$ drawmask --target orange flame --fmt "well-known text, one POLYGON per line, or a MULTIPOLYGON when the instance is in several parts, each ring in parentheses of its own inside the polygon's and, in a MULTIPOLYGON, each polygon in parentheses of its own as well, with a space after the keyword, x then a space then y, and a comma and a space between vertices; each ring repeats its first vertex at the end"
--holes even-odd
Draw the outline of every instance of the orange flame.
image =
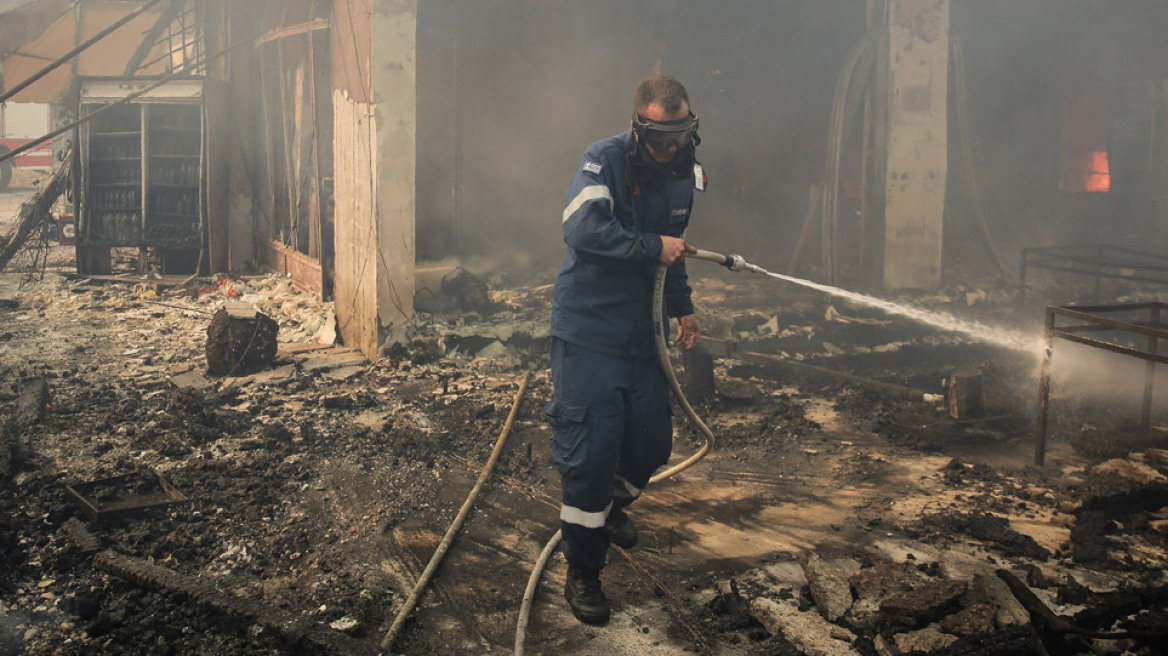
POLYGON ((1083 190, 1087 192, 1098 192, 1105 193, 1110 191, 1110 170, 1108 154, 1106 150, 1097 150, 1090 153, 1090 169, 1083 171, 1083 190))

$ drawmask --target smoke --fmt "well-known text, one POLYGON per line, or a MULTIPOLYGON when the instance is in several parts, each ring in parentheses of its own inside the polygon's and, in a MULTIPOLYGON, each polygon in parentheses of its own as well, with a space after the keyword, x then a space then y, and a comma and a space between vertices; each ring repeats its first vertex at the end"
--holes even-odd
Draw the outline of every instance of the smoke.
MULTIPOLYGON (((805 216, 809 186, 822 177, 833 89, 847 52, 866 30, 865 3, 858 0, 742 0, 722 2, 687 0, 578 0, 565 2, 433 0, 420 4, 419 249, 422 259, 503 249, 529 250, 553 268, 563 250, 558 220, 573 167, 587 144, 626 129, 634 85, 657 70, 683 80, 702 123, 703 144, 698 153, 710 176, 710 191, 697 199, 688 239, 707 248, 741 253, 775 269, 789 258, 805 216)), ((1151 0, 988 0, 950 3, 950 30, 965 50, 974 161, 993 235, 1005 247, 1103 240, 1145 242, 1157 228, 1150 157, 1160 150, 1148 112, 1164 109, 1154 86, 1168 75, 1168 51, 1157 31, 1168 15, 1168 4, 1151 0), (1102 89, 1118 100, 1108 124, 1114 192, 1106 194, 1064 194, 1058 188, 1063 131, 1062 102, 1069 93, 1102 89)), ((967 197, 951 192, 948 230, 969 235, 967 197)), ((852 130, 845 169, 854 179, 860 168, 857 129, 852 130)), ((981 259, 976 240, 961 238, 949 244, 981 259)), ((845 198, 840 212, 851 219, 860 208, 857 198, 845 198)), ((957 156, 951 154, 950 179, 956 179, 957 156)))
POLYGON ((419 252, 423 259, 497 249, 532 251, 552 272, 563 252, 560 218, 567 186, 580 155, 590 143, 628 129, 633 87, 656 70, 679 78, 690 91, 692 107, 701 119, 703 143, 698 153, 711 178, 710 192, 697 195, 689 240, 773 263, 775 253, 789 252, 804 217, 808 185, 821 176, 832 91, 846 52, 865 29, 863 2, 693 2, 689 1, 483 2, 448 0, 421 4, 419 144, 438 144, 419 171, 419 252))
POLYGON ((1150 237, 1163 238, 1156 228, 1154 153, 1161 151, 1163 100, 1158 89, 1168 70, 1168 53, 1156 26, 1168 16, 1168 5, 1150 0, 1103 2, 1097 0, 1029 1, 987 0, 983 2, 951 2, 951 32, 961 40, 968 62, 969 110, 975 162, 993 232, 1002 243, 1021 246, 1081 243, 1127 243, 1148 249, 1150 237), (1059 182, 1076 154, 1070 151, 1086 129, 1103 133, 1112 167, 1111 194, 1060 193, 1059 182), (1068 98, 1087 92, 1112 105, 1095 125, 1068 121, 1068 98))
MULTIPOLYGON (((1058 403, 1068 401, 1098 408, 1105 407, 1112 414, 1130 424, 1138 422, 1144 398, 1147 362, 1133 357, 1057 339, 1052 352, 1051 369, 1051 412, 1057 412, 1058 403)), ((1156 364, 1153 382, 1152 411, 1153 425, 1168 418, 1168 366, 1156 364)))

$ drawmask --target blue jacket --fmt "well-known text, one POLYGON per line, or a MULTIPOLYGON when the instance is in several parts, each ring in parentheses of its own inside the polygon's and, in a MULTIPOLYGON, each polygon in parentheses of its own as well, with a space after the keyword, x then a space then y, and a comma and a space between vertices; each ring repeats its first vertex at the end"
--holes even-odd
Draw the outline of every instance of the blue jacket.
MULTIPOLYGON (((562 223, 566 252, 557 276, 553 302, 551 334, 570 343, 620 357, 643 358, 655 356, 654 328, 651 319, 653 284, 661 248, 661 234, 681 238, 687 226, 693 202, 693 180, 664 177, 628 176, 629 152, 635 145, 631 130, 591 145, 585 152, 570 183, 562 223)), ((670 267, 665 282, 665 309, 670 317, 679 317, 694 313, 684 259, 670 267)))

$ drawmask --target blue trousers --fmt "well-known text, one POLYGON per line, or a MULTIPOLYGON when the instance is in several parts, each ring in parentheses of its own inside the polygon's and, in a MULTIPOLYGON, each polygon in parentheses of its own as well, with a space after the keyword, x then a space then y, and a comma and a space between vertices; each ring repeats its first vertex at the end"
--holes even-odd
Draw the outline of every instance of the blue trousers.
POLYGON ((623 508, 638 498, 654 471, 668 461, 672 447, 672 423, 668 385, 657 358, 635 359, 608 356, 552 337, 550 356, 555 398, 546 406, 547 420, 553 431, 553 455, 562 479, 561 527, 567 561, 572 566, 598 570, 604 567, 610 538, 604 522, 613 507, 623 508))

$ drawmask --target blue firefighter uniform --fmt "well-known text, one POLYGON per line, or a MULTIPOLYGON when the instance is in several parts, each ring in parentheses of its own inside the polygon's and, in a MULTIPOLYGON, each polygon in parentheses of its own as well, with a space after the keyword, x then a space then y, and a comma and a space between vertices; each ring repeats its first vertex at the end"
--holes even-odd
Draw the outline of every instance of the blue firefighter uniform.
MULTIPOLYGON (((637 498, 654 471, 668 461, 672 446, 672 422, 667 383, 657 357, 651 308, 654 279, 662 247, 660 235, 683 237, 693 204, 693 179, 630 170, 630 154, 637 145, 631 131, 594 143, 584 153, 569 188, 562 222, 566 253, 557 276, 553 301, 551 359, 555 397, 545 410, 553 432, 553 453, 562 481, 561 525, 569 565, 596 570, 603 568, 609 539, 604 523, 613 506, 624 507, 637 498)), ((673 318, 694 313, 683 259, 671 266, 665 281, 665 311, 673 318)))

